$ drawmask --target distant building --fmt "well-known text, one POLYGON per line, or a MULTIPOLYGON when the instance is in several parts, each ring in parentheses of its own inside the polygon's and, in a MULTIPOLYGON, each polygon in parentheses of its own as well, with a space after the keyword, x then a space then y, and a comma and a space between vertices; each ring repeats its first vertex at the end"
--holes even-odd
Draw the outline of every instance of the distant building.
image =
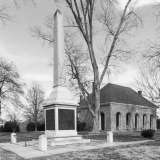
MULTIPOLYGON (((109 83, 107 85, 103 87, 100 91, 100 104, 101 102, 100 111, 100 119, 99 117, 100 130, 115 131, 126 131, 126 130, 130 131, 135 130, 150 129, 156 129, 156 111, 158 107, 152 103, 142 96, 142 91, 136 92, 132 89, 131 88, 113 84, 109 83)), ((85 122, 87 126, 87 128, 91 129, 93 125, 93 123, 92 118, 84 99, 79 102, 80 106, 78 110, 78 112, 80 120, 85 122)))

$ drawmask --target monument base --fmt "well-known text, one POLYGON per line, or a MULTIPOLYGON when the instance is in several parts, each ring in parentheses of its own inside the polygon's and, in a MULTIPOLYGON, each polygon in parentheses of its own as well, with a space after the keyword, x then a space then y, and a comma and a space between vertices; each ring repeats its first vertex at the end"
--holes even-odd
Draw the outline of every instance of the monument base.
POLYGON ((68 90, 67 86, 57 86, 55 87, 54 87, 52 92, 46 102, 45 105, 60 104, 58 103, 62 104, 66 104, 71 105, 78 106, 76 102, 74 101, 72 96, 71 91, 68 90))
POLYGON ((55 131, 50 130, 46 130, 45 133, 45 134, 47 137, 48 138, 60 137, 73 136, 77 136, 77 131, 75 130, 59 130, 57 131, 53 130, 55 131))
POLYGON ((83 137, 79 136, 74 136, 76 137, 72 136, 74 137, 62 137, 48 138, 47 142, 49 146, 63 145, 72 144, 80 143, 81 144, 86 143, 90 143, 90 139, 83 139, 83 137))

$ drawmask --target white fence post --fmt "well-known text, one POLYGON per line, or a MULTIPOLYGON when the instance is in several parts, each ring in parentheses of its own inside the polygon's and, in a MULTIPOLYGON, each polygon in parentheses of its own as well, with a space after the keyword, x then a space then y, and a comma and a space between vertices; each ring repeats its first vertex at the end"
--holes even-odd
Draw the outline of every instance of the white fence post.
POLYGON ((113 141, 113 132, 109 131, 108 133, 107 131, 107 141, 108 143, 112 143, 113 141))
POLYGON ((16 144, 17 142, 17 140, 16 133, 11 133, 11 142, 12 144, 16 144))
POLYGON ((39 150, 43 151, 47 150, 47 137, 45 135, 41 135, 40 137, 39 135, 39 150))

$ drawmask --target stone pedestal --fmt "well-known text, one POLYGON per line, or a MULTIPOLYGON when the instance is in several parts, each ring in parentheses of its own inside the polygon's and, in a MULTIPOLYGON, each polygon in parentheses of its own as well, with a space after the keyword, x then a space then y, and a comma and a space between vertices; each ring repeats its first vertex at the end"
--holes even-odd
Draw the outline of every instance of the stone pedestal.
POLYGON ((47 150, 47 137, 45 135, 41 135, 40 137, 39 135, 39 150, 43 151, 47 150))
POLYGON ((74 106, 77 107, 78 105, 73 99, 71 92, 69 91, 66 85, 62 86, 58 86, 54 87, 52 92, 44 105, 46 105, 43 107, 48 106, 54 104, 67 104, 67 106, 66 107, 70 105, 70 106, 74 106))
POLYGON ((53 104, 49 106, 46 106, 45 109, 45 135, 48 137, 53 137, 70 136, 76 136, 77 134, 77 130, 76 126, 77 122, 76 117, 76 107, 71 105, 67 106, 67 104, 53 104))
POLYGON ((11 133, 11 142, 12 144, 16 144, 17 142, 17 140, 16 133, 11 133))
POLYGON ((108 143, 112 143, 113 141, 113 132, 109 131, 108 133, 107 131, 107 141, 108 143))
POLYGON ((72 97, 70 92, 66 86, 56 86, 58 87, 54 87, 52 92, 50 96, 47 100, 44 106, 45 114, 45 134, 48 138, 49 137, 76 136, 77 134, 77 121, 76 117, 77 117, 76 113, 76 109, 78 105, 73 101, 72 97))

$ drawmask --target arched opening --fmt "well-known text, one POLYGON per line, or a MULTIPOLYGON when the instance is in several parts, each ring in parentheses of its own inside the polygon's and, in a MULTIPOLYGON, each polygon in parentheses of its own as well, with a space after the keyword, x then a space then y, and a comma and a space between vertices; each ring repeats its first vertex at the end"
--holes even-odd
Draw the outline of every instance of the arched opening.
POLYGON ((121 116, 120 112, 117 112, 116 115, 116 129, 119 130, 120 130, 121 126, 121 116))
POLYGON ((143 116, 143 129, 147 129, 147 117, 145 113, 143 116))
POLYGON ((150 115, 150 129, 153 129, 153 115, 150 115))
POLYGON ((105 130, 105 115, 102 111, 100 114, 100 130, 105 130))
POLYGON ((139 129, 139 115, 137 113, 135 116, 135 128, 136 130, 139 129))
POLYGON ((129 130, 131 129, 131 115, 132 114, 128 113, 126 115, 126 129, 129 130))

